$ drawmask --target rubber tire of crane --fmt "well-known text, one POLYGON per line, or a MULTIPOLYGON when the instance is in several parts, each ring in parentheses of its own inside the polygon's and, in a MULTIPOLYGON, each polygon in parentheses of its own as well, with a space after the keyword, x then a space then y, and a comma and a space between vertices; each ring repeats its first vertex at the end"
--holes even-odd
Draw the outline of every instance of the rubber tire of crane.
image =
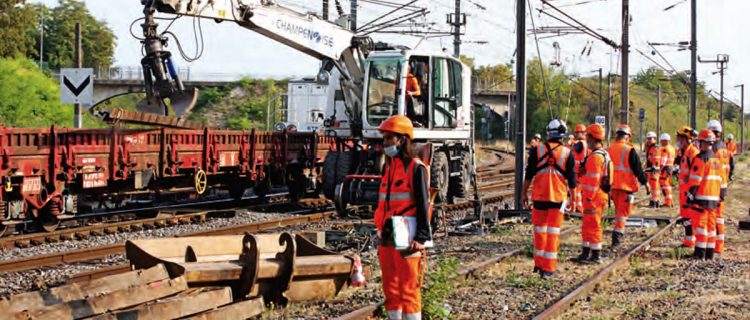
POLYGON ((448 197, 449 175, 449 167, 447 157, 444 152, 436 152, 433 156, 430 171, 430 187, 438 189, 437 196, 434 203, 443 203, 447 201, 448 197))
POLYGON ((345 152, 329 152, 324 160, 323 177, 323 192, 326 198, 335 202, 335 196, 336 186, 340 183, 344 181, 350 170, 352 163, 352 151, 347 151, 345 152))
POLYGON ((460 175, 450 178, 450 186, 449 192, 452 202, 455 202, 454 198, 467 198, 471 193, 470 189, 471 183, 470 177, 471 171, 471 162, 470 155, 468 151, 463 153, 461 160, 460 167, 461 165, 460 175))
POLYGON ((326 155, 323 166, 323 171, 322 190, 325 197, 330 200, 334 200, 335 195, 336 183, 336 165, 340 152, 329 151, 326 155))

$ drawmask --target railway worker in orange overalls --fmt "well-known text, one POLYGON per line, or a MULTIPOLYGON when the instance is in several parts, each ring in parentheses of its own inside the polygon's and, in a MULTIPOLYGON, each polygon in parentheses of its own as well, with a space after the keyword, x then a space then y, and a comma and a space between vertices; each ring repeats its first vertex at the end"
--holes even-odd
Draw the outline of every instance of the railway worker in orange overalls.
POLYGON ((680 219, 685 231, 685 235, 682 246, 689 248, 694 248, 696 239, 693 230, 691 219, 692 210, 688 206, 686 196, 689 190, 689 182, 690 170, 695 157, 699 154, 700 149, 693 144, 693 139, 696 137, 692 128, 688 126, 684 126, 677 131, 677 144, 680 149, 680 154, 678 176, 679 205, 680 219))
POLYGON ((608 194, 611 188, 613 170, 610 158, 604 147, 605 133, 604 128, 598 124, 590 124, 586 130, 586 140, 592 151, 584 160, 578 173, 579 181, 579 186, 582 190, 583 200, 582 250, 581 254, 574 260, 580 263, 590 263, 595 264, 601 262, 601 251, 603 247, 603 237, 601 225, 602 216, 609 199, 608 194))
POLYGON ((716 233, 717 231, 715 253, 721 253, 724 251, 725 235, 725 221, 723 209, 725 204, 724 200, 727 195, 730 171, 732 171, 733 157, 728 149, 726 144, 722 141, 722 124, 717 120, 710 120, 708 123, 707 128, 713 132, 716 138, 716 142, 712 146, 713 153, 721 160, 723 169, 722 173, 721 194, 721 200, 716 211, 716 233))
MULTIPOLYGON (((584 124, 580 124, 575 127, 573 143, 571 147, 574 157, 576 174, 578 171, 580 166, 590 151, 587 144, 586 133, 587 128, 584 124)), ((579 184, 573 192, 573 199, 571 199, 570 212, 583 212, 583 205, 581 184, 579 184)))
POLYGON ((431 238, 429 226, 430 205, 429 198, 429 170, 422 161, 412 155, 413 124, 406 116, 394 115, 385 120, 378 129, 383 135, 384 152, 387 157, 379 190, 379 200, 374 216, 375 223, 380 233, 380 242, 378 248, 378 256, 382 271, 382 281, 385 298, 385 306, 389 319, 421 319, 421 283, 423 278, 425 253, 424 243, 431 238), (393 243, 393 230, 390 217, 399 216, 416 216, 416 234, 408 250, 397 250, 393 243))
POLYGON ((610 156, 613 164, 614 172, 612 190, 610 194, 615 206, 616 213, 615 218, 614 229, 612 235, 612 246, 614 247, 620 244, 624 236, 626 219, 631 215, 634 203, 634 193, 638 191, 638 182, 646 187, 648 193, 647 178, 643 170, 638 152, 632 146, 629 141, 632 135, 630 127, 626 124, 621 124, 616 131, 616 139, 611 145, 608 150, 610 156))
POLYGON ((728 134, 730 135, 727 135, 727 143, 726 141, 727 148, 730 153, 731 157, 732 155, 730 166, 729 180, 731 181, 733 180, 734 164, 734 157, 737 155, 738 151, 738 147, 736 143, 734 141, 734 137, 732 134, 728 134))
POLYGON ((713 258, 715 250, 717 218, 716 214, 721 198, 721 186, 723 179, 722 175, 724 171, 722 160, 712 151, 712 146, 717 140, 713 132, 709 129, 704 129, 699 134, 697 139, 701 145, 701 152, 695 157, 690 170, 689 181, 689 190, 686 195, 687 201, 692 211, 692 223, 696 236, 696 244, 693 257, 700 260, 713 258))
POLYGON ((659 190, 659 176, 661 161, 660 149, 656 142, 657 136, 655 132, 651 131, 646 134, 646 144, 645 148, 646 152, 646 171, 648 178, 648 184, 651 191, 650 200, 648 207, 653 208, 659 208, 659 193, 656 191, 659 190))
POLYGON ((660 147, 661 160, 659 182, 664 199, 663 204, 668 207, 672 208, 674 206, 673 195, 672 177, 673 173, 676 154, 674 147, 670 145, 671 137, 668 133, 663 133, 660 137, 661 149, 660 147))
POLYGON ((548 141, 540 145, 534 150, 530 149, 521 199, 524 207, 528 207, 528 192, 533 180, 533 186, 531 198, 533 202, 532 209, 532 222, 534 229, 534 254, 535 272, 539 272, 542 278, 548 278, 554 275, 557 267, 560 229, 564 218, 563 210, 565 201, 569 198, 570 191, 575 189, 577 182, 575 175, 575 160, 570 149, 563 145, 562 141, 567 131, 567 126, 562 120, 554 119, 547 126, 548 141))

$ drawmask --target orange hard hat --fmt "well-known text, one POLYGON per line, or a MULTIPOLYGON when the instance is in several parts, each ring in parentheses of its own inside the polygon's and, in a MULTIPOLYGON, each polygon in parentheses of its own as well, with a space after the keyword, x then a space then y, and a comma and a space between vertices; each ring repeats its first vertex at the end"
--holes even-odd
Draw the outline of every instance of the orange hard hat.
POLYGON ((629 125, 627 124, 620 124, 617 129, 616 133, 620 133, 630 135, 632 136, 632 131, 629 125))
POLYGON ((573 132, 578 133, 585 133, 587 131, 587 127, 583 124, 578 124, 577 126, 576 124, 575 131, 573 132))
POLYGON ((710 143, 714 143, 716 139, 716 136, 712 130, 708 129, 703 129, 699 134, 696 140, 710 143))
POLYGON ((605 131, 603 127, 599 124, 591 124, 585 130, 586 134, 591 136, 595 139, 602 141, 605 139, 605 131))
POLYGON ((411 141, 414 135, 413 132, 413 126, 412 122, 408 117, 401 115, 393 115, 384 121, 380 126, 378 130, 382 132, 390 132, 406 136, 408 136, 411 141))

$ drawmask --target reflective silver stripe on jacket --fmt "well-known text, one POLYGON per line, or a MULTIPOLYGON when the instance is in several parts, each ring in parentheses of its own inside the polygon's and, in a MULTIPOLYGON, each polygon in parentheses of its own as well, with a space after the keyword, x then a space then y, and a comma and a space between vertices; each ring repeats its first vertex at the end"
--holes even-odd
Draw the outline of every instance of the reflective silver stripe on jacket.
MULTIPOLYGON (((413 196, 412 193, 408 192, 403 192, 401 193, 391 193, 390 196, 390 200, 397 200, 395 201, 402 200, 413 200, 413 196)), ((383 201, 387 200, 387 193, 379 193, 379 200, 383 201)))
POLYGON ((628 150, 623 150, 620 155, 620 161, 619 165, 613 167, 615 171, 620 171, 628 173, 632 173, 632 169, 625 167, 626 155, 627 154, 629 153, 630 149, 628 148, 623 148, 628 150))

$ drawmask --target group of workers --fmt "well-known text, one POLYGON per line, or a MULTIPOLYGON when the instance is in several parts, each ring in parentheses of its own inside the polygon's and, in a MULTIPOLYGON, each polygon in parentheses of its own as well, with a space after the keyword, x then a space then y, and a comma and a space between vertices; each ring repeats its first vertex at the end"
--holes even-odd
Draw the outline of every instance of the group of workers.
MULTIPOLYGON (((606 130, 599 124, 575 126, 573 142, 568 145, 564 142, 568 129, 564 121, 555 119, 548 123, 546 141, 538 134, 532 138, 521 198, 523 205, 531 208, 534 237, 534 270, 544 278, 553 276, 557 268, 560 233, 566 208, 583 214, 581 254, 572 260, 581 263, 601 263, 603 246, 602 218, 605 208, 611 200, 616 211, 611 246, 616 248, 623 241, 626 221, 632 212, 639 184, 646 187, 647 193, 662 190, 664 206, 672 207, 672 176, 678 175, 680 221, 685 227, 684 247, 694 248, 693 258, 710 259, 724 250, 724 201, 734 165, 733 155, 738 151, 730 134, 727 143, 722 142, 722 125, 716 120, 709 121, 707 128, 699 132, 685 125, 676 132, 677 150, 670 145, 671 137, 662 133, 660 147, 656 145, 656 134, 649 133, 645 148, 646 162, 643 166, 638 151, 630 142, 632 131, 626 123, 617 127, 615 140, 606 148, 606 130)), ((426 260, 425 243, 432 238, 429 223, 431 215, 429 165, 415 156, 412 144, 414 124, 407 116, 395 115, 383 122, 379 129, 383 136, 383 151, 386 157, 374 221, 379 232, 378 251, 387 316, 391 319, 421 319, 421 288, 426 260), (394 241, 394 216, 413 217, 416 227, 408 248, 395 248, 394 241)), ((651 197, 650 207, 661 206, 658 197, 651 197)))
POLYGON ((673 192, 673 177, 677 174, 680 220, 685 229, 684 247, 694 248, 693 257, 697 259, 713 259, 714 255, 724 251, 724 202, 729 182, 732 178, 737 147, 731 134, 723 141, 723 129, 718 120, 709 121, 706 129, 699 132, 685 125, 676 132, 677 140, 676 148, 671 145, 671 135, 663 133, 656 144, 657 133, 649 132, 643 149, 646 161, 643 165, 638 150, 631 144, 632 130, 626 123, 617 127, 615 140, 605 149, 606 131, 600 124, 577 125, 572 136, 567 136, 567 125, 557 118, 548 123, 546 141, 537 133, 530 144, 521 202, 532 209, 535 271, 545 278, 553 276, 557 266, 560 230, 565 210, 583 213, 581 254, 571 260, 581 263, 601 263, 603 242, 602 218, 605 208, 612 200, 615 210, 611 247, 617 247, 624 240, 626 223, 634 208, 635 196, 641 184, 650 195, 649 207, 674 207, 673 192))

